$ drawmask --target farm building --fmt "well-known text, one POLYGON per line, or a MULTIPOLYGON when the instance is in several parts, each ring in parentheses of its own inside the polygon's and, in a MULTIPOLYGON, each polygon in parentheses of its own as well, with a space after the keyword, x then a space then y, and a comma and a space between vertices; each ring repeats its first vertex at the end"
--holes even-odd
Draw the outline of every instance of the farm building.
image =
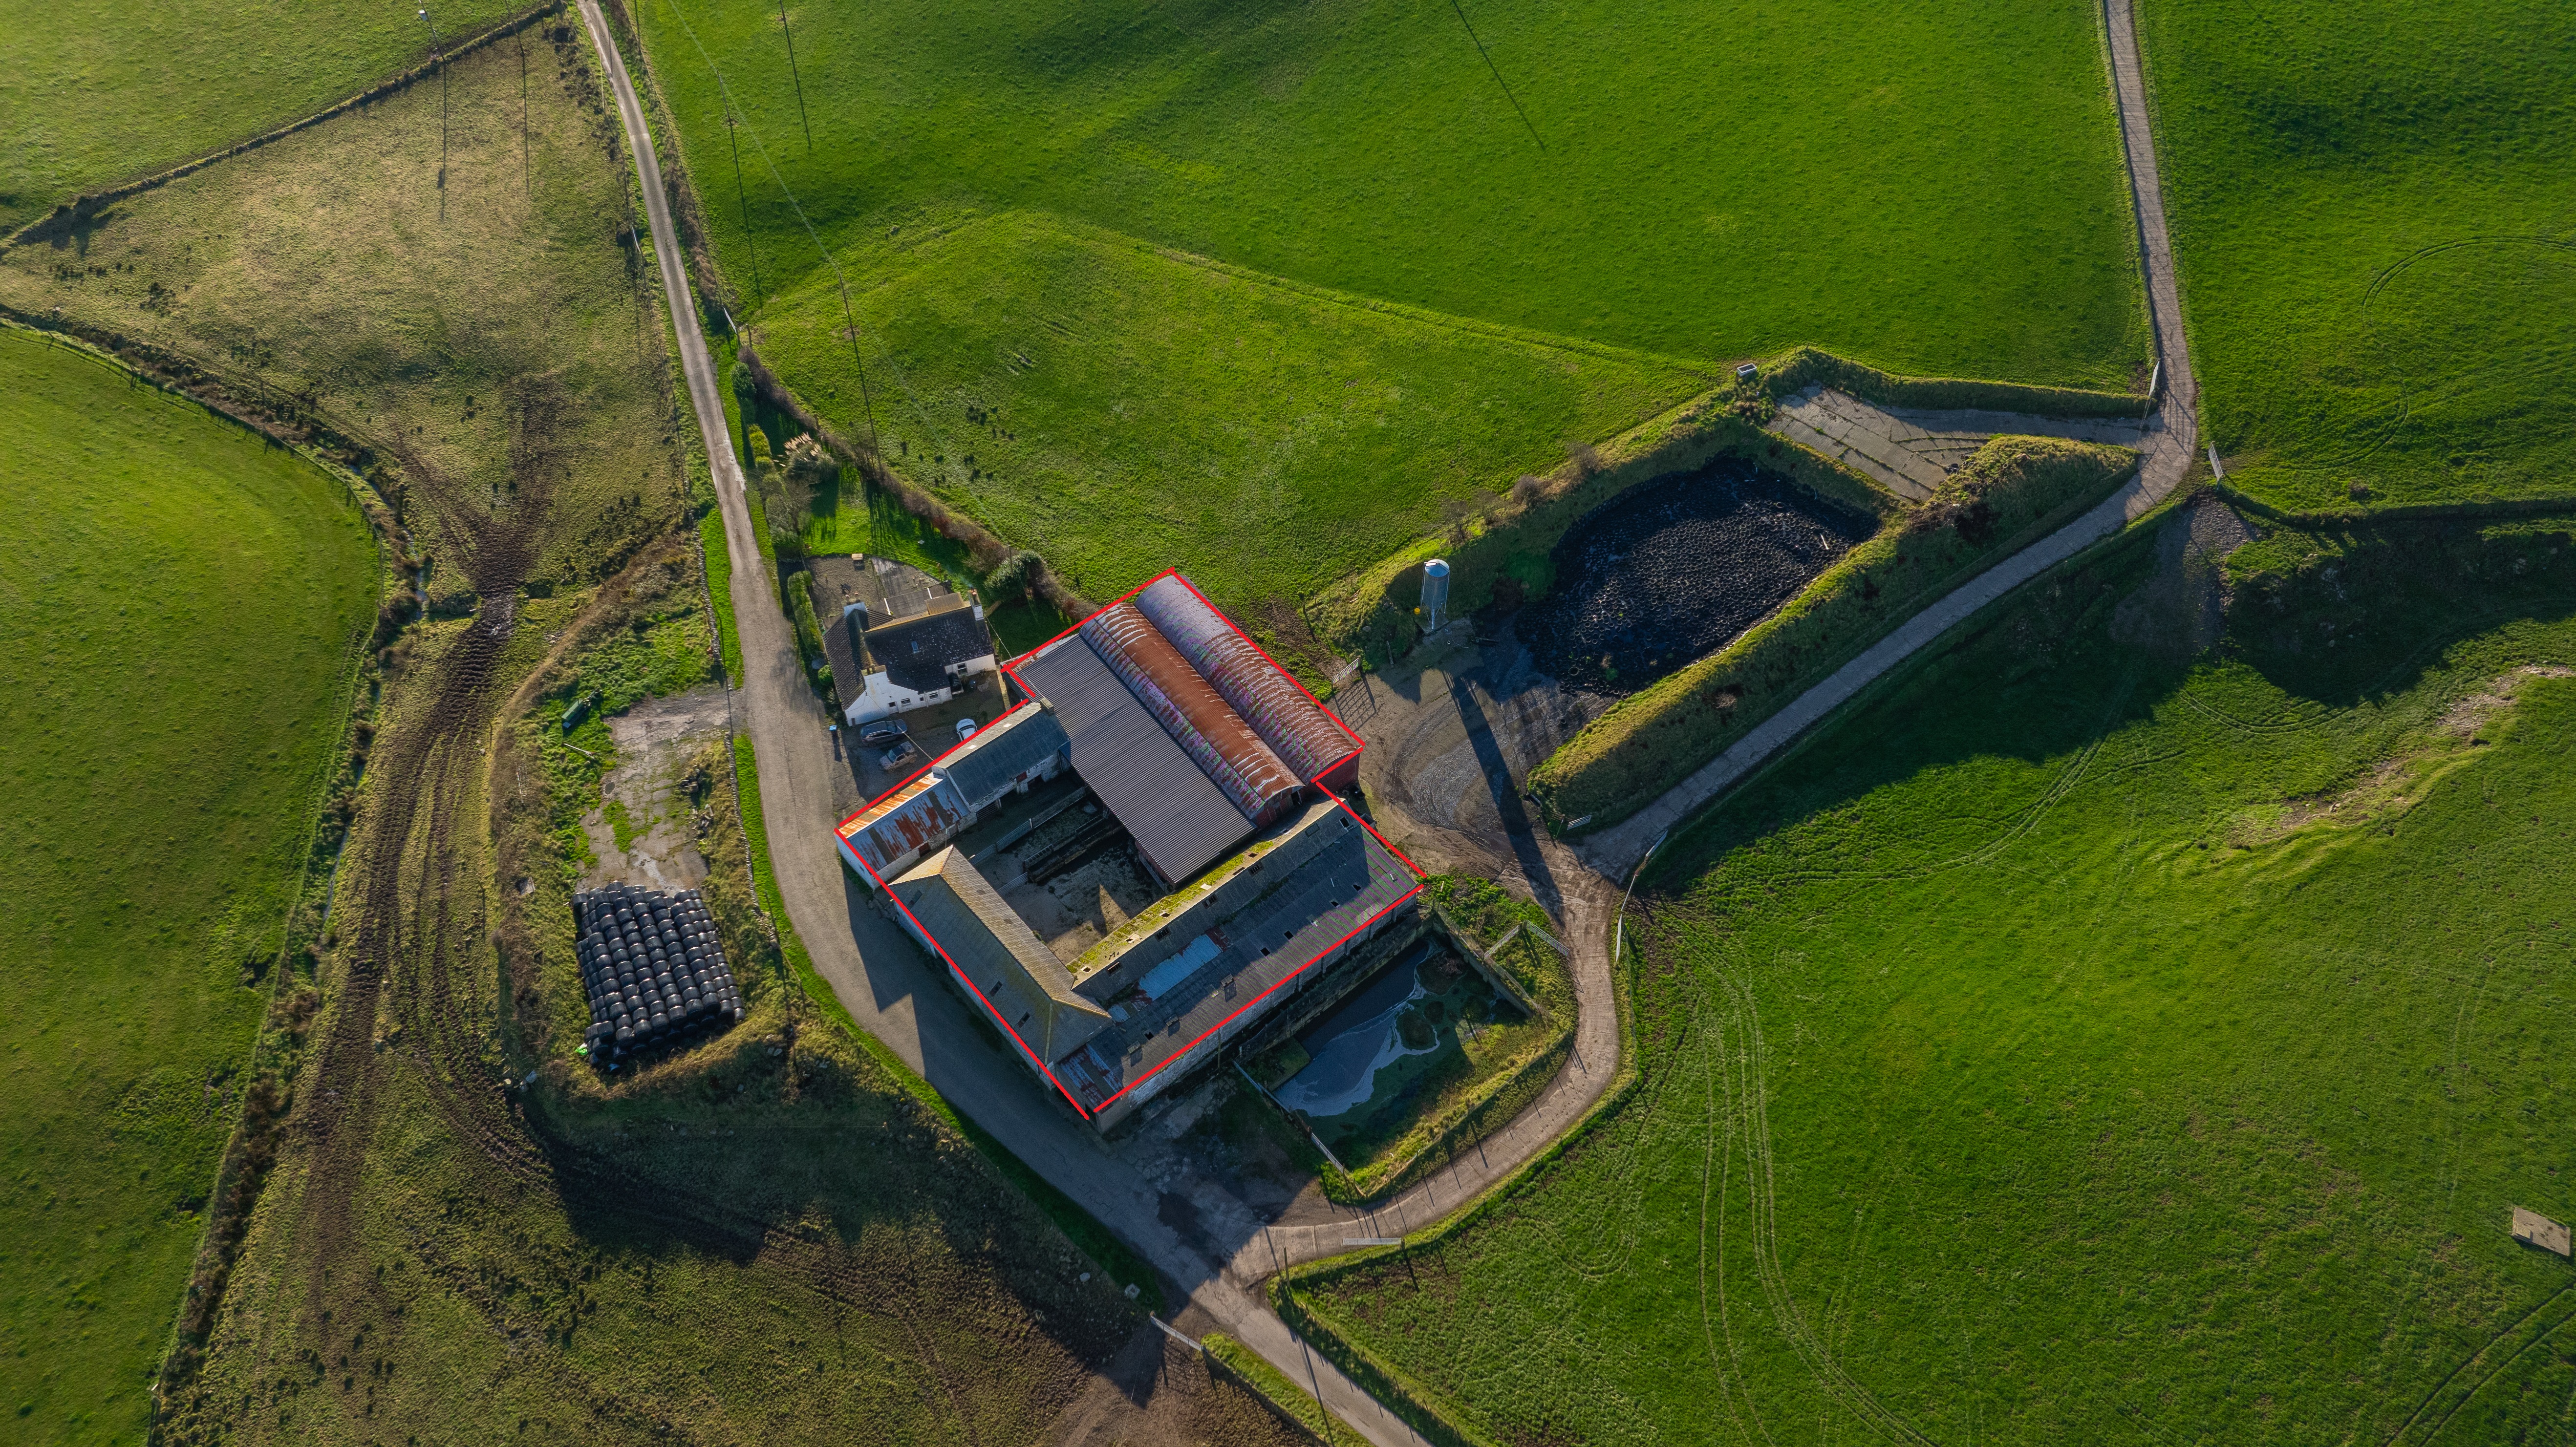
POLYGON ((1104 1130, 1133 1113, 1261 1019, 1369 945, 1415 896, 1416 873, 1331 791, 1354 771, 1359 745, 1353 735, 1176 574, 1167 574, 1004 669, 1025 701, 838 828, 841 852, 1056 1093, 1104 1130))
POLYGON ((809 564, 817 618, 845 721, 854 726, 947 701, 976 674, 995 672, 998 661, 980 602, 955 592, 921 571, 887 558, 822 556, 809 564))

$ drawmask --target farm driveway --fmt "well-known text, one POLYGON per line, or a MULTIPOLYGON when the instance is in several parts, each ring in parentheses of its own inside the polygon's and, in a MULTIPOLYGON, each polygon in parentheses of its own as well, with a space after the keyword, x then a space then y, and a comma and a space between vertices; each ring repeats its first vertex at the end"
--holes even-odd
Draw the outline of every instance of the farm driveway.
POLYGON ((1636 815, 1584 839, 1579 852, 1596 868, 1616 875, 1634 866, 1653 842, 1742 779, 1869 684, 1988 604, 2128 525, 2167 498, 2195 467, 2197 390, 2189 360, 2140 66, 2130 0, 2105 0, 2119 112, 2141 241, 2164 393, 2135 444, 2145 455, 2139 473, 2101 504, 1937 601, 1798 698, 1636 815))
POLYGON ((1559 912, 1575 954, 1580 1056, 1507 1131, 1391 1205, 1367 1216, 1269 1226, 1215 1184, 1187 1176, 1153 1138, 1113 1151, 1066 1114, 1040 1106, 1023 1069, 986 1043, 960 1003, 848 880, 828 842, 835 771, 823 707, 804 684, 788 630, 757 555, 711 360, 697 323, 648 130, 595 0, 579 0, 634 152, 692 403, 709 450, 726 528, 745 669, 736 699, 755 749, 771 850, 788 914, 819 969, 856 1019, 1038 1173, 1082 1203, 1184 1289, 1194 1309, 1299 1381, 1314 1380, 1333 1411, 1374 1443, 1421 1440, 1297 1340, 1261 1303, 1254 1286, 1281 1262, 1339 1253, 1343 1237, 1419 1229, 1494 1183, 1579 1119, 1617 1072, 1617 1028, 1607 952, 1618 887, 1655 839, 1881 674, 1986 603, 2111 533, 2159 503, 2191 471, 2196 409, 2128 0, 2107 0, 2121 123, 2135 192, 2165 394, 2138 441, 2147 458, 2139 476, 2095 510, 1944 598, 1628 822, 1588 840, 1579 856, 1515 819, 1524 748, 1559 719, 1483 661, 1429 667, 1354 723, 1375 743, 1378 767, 1427 764, 1423 777, 1457 774, 1440 805, 1407 789, 1386 789, 1388 823, 1434 862, 1492 859, 1524 877, 1559 912))
POLYGON ((1910 500, 1925 500, 1990 437, 2001 435, 2064 437, 2138 447, 2147 424, 2143 418, 2061 418, 1982 410, 1924 410, 1881 407, 1832 388, 1813 386, 1786 402, 1768 430, 1839 460, 1910 500))
POLYGON ((1314 1380, 1327 1407, 1380 1447, 1406 1447, 1422 1441, 1329 1364, 1310 1356, 1256 1293, 1255 1280, 1221 1269, 1240 1249, 1195 1227, 1187 1240, 1188 1213, 1166 1210, 1164 1194, 1105 1146, 1089 1127, 1039 1100, 1024 1068, 989 1045, 957 996, 923 965, 910 941, 877 913, 848 878, 831 843, 833 775, 847 766, 833 757, 826 708, 805 684, 786 619, 772 591, 771 570, 758 558, 740 470, 678 246, 652 141, 625 66, 595 0, 579 0, 580 11, 612 87, 636 165, 690 397, 709 455, 725 527, 745 677, 738 681, 738 716, 753 743, 768 842, 789 919, 822 974, 855 1019, 1024 1162, 1136 1247, 1215 1324, 1298 1381, 1314 1380))

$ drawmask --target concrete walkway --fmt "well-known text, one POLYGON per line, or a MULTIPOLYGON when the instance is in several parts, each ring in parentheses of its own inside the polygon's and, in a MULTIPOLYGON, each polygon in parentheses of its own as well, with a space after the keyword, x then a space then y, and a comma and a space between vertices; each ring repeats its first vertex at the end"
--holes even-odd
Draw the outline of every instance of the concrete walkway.
POLYGON ((2138 222, 2162 384, 2160 403, 2133 444, 2145 454, 2140 471, 2108 499, 2051 535, 2004 560, 1941 599, 1791 703, 1631 818, 1580 841, 1580 854, 1596 869, 1614 876, 1633 866, 1649 845, 1747 776, 1871 683, 1991 602, 2120 530, 2168 497, 2193 469, 2197 444, 2197 389, 2189 362, 2129 0, 2105 0, 2117 100, 2138 222))
POLYGON ((740 727, 753 741, 769 845, 789 919, 836 995, 860 1023, 1031 1168, 1080 1203, 1182 1287, 1191 1305, 1295 1381, 1315 1384, 1326 1406, 1366 1439, 1383 1447, 1414 1447, 1422 1440, 1320 1357, 1312 1356, 1257 1294, 1254 1278, 1229 1276, 1222 1268, 1247 1242, 1209 1252, 1182 1238, 1157 1190, 1107 1148, 1090 1128, 1044 1102, 1022 1066, 987 1046, 956 994, 925 967, 908 939, 878 916, 848 881, 831 843, 832 758, 825 709, 807 685, 766 564, 759 557, 712 360, 699 326, 651 139, 626 71, 595 0, 578 3, 611 86, 636 163, 692 406, 708 451, 725 527, 744 671, 735 696, 740 727))
POLYGON ((1883 407, 1818 384, 1785 401, 1768 430, 1836 459, 1911 501, 1926 500, 1987 441, 1997 435, 2049 436, 2138 447, 2148 424, 2141 418, 2062 418, 1988 410, 1931 410, 1883 407))

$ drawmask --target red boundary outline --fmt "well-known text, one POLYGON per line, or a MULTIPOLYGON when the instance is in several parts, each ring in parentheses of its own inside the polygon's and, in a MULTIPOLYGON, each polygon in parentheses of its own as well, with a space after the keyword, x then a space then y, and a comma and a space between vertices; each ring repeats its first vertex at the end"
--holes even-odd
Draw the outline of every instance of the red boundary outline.
MULTIPOLYGON (((1421 893, 1421 868, 1394 846, 1371 823, 1319 780, 1365 750, 1365 745, 1353 729, 1288 670, 1283 667, 1176 568, 1166 568, 1041 643, 999 666, 999 671, 1022 693, 1024 702, 998 716, 995 722, 1038 696, 1017 674, 1018 666, 1077 632, 1091 618, 1167 577, 1177 577, 1190 592, 1351 739, 1354 746, 1307 781, 1364 828, 1389 855, 1401 863, 1417 880, 1416 886, 1359 923, 1307 961, 1101 1102, 1102 1110, 1176 1062, 1215 1033, 1295 979, 1320 960, 1421 893)), ((960 981, 1054 1088, 1088 1121, 1098 1113, 1085 1107, 1015 1031, 983 993, 838 830, 907 788, 970 740, 960 740, 839 823, 835 841, 843 856, 860 868, 947 965, 953 977, 960 981)))

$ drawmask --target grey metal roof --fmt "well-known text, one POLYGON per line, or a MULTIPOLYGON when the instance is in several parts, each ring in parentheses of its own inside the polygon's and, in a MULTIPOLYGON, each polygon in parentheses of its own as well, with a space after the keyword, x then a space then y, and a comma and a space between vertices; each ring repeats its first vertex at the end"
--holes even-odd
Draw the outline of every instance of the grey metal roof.
POLYGON ((870 627, 866 635, 867 648, 895 686, 917 694, 953 686, 950 666, 993 655, 995 650, 984 622, 970 606, 870 627))
POLYGON ((937 770, 954 784, 972 809, 981 809, 1042 769, 1048 757, 1067 748, 1070 740, 1053 713, 1041 704, 1032 701, 1014 709, 941 758, 937 770))
POLYGON ((1279 988, 1317 957, 1416 887, 1413 873, 1345 813, 1345 830, 1273 890, 1224 923, 1225 948, 1185 979, 1166 987, 1164 995, 1133 1009, 1129 1019, 1106 1027, 1059 1061, 1059 1072, 1093 1108, 1156 1072, 1209 1031, 1241 1012, 1241 1029, 1282 1002, 1294 988, 1279 988))
POLYGON ((940 851, 894 883, 894 892, 1019 1037, 1048 1060, 1083 1043, 1110 1019, 1104 1009, 1075 993, 1067 971, 966 856, 951 847, 940 851))
POLYGON ((1029 688, 1048 701, 1069 740, 1072 765, 1131 835, 1163 878, 1176 883, 1194 875, 1250 836, 1254 828, 1078 633, 1062 639, 1016 666, 1015 672, 1029 688))

